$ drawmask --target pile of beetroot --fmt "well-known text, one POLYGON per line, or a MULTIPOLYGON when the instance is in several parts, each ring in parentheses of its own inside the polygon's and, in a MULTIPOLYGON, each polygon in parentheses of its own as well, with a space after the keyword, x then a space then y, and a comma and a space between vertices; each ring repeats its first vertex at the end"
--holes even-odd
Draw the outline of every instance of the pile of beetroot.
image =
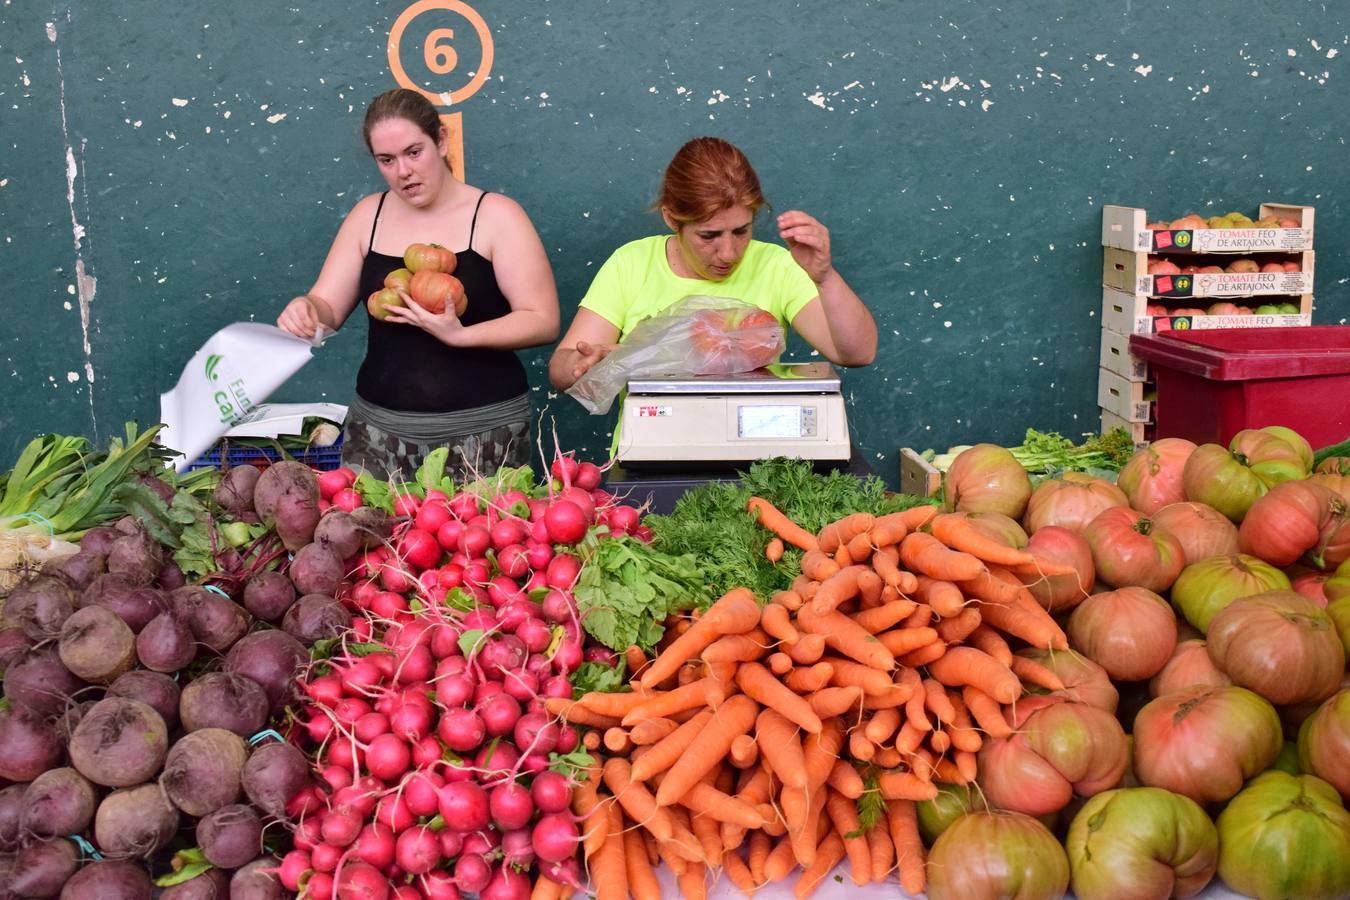
POLYGON ((648 540, 636 510, 599 490, 600 469, 560 455, 545 486, 499 478, 454 492, 444 480, 391 486, 285 461, 261 471, 241 465, 224 473, 211 506, 217 571, 188 585, 171 552, 133 517, 87 533, 77 553, 29 577, 6 597, 0 639, 4 688, 0 732, 0 897, 104 898, 195 897, 448 897, 527 898, 537 875, 576 884, 578 828, 569 810, 574 771, 587 763, 577 732, 545 709, 546 699, 572 697, 572 677, 586 661, 615 662, 611 651, 587 644, 570 591, 581 571, 578 543, 624 532, 648 540))

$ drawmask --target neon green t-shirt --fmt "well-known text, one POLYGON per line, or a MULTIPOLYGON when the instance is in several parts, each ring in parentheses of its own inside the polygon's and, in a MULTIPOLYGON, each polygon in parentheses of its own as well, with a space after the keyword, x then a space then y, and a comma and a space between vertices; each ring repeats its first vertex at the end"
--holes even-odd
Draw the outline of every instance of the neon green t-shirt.
POLYGON ((701 295, 739 299, 772 313, 786 329, 803 308, 819 294, 819 288, 783 246, 751 240, 740 263, 727 279, 719 281, 680 277, 671 269, 665 252, 668 235, 658 235, 633 241, 617 249, 598 271, 580 306, 599 315, 619 328, 621 342, 639 322, 656 314, 688 296, 701 295))

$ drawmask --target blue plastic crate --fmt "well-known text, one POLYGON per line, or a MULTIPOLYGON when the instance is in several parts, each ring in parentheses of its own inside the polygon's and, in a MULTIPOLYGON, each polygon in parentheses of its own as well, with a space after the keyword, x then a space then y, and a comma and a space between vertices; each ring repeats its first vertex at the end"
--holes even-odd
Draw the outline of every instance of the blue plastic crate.
MULTIPOLYGON (((217 468, 250 465, 264 467, 284 458, 275 448, 233 444, 223 441, 197 459, 188 467, 189 471, 204 468, 217 468)), ((289 452, 293 459, 321 471, 333 470, 341 466, 342 440, 340 436, 333 445, 289 452)))

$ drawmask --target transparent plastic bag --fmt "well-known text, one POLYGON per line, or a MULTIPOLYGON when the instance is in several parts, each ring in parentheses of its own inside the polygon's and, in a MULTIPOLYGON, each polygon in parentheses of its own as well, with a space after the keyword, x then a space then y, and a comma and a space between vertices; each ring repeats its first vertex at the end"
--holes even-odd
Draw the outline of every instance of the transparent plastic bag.
POLYGON ((593 415, 606 414, 630 378, 663 375, 721 375, 748 372, 777 362, 785 347, 785 332, 773 314, 738 299, 697 295, 684 298, 661 313, 638 323, 620 345, 578 379, 567 392, 593 415))

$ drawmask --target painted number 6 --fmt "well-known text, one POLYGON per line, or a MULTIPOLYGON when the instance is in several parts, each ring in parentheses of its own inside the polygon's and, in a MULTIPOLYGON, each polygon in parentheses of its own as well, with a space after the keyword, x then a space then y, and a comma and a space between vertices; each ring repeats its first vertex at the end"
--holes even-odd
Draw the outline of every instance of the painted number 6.
POLYGON ((434 73, 440 75, 448 74, 456 68, 459 56, 452 45, 454 38, 454 30, 449 28, 439 28, 430 31, 424 44, 424 56, 428 69, 434 73))

